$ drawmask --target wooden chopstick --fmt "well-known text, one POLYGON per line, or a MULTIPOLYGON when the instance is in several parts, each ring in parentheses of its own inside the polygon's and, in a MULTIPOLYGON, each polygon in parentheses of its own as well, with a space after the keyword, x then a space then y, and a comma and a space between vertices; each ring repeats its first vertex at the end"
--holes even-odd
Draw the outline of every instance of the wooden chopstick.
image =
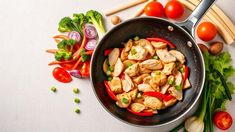
MULTIPOLYGON (((226 24, 218 15, 213 9, 210 9, 207 14, 208 14, 208 18, 209 17, 213 20, 215 20, 219 22, 225 29, 232 38, 235 39, 235 34, 232 34, 234 33, 230 30, 230 26, 229 28, 226 24)), ((191 0, 190 2, 195 5, 197 6, 200 2, 199 0, 191 0)))
POLYGON ((147 0, 138 0, 134 1, 125 5, 123 5, 114 9, 111 10, 105 13, 106 16, 109 16, 124 10, 135 6, 143 3, 149 1, 147 0))
MULTIPOLYGON (((230 44, 234 42, 233 38, 229 35, 227 31, 223 28, 222 24, 221 24, 217 21, 215 21, 211 19, 213 17, 208 17, 208 15, 206 15, 202 18, 205 19, 207 21, 214 23, 216 26, 217 24, 218 29, 217 27, 219 33, 223 38, 227 44, 230 44)), ((188 1, 184 0, 177 0, 179 1, 183 4, 189 9, 193 11, 196 7, 196 6, 188 1)))
POLYGON ((144 9, 146 5, 152 2, 157 1, 155 0, 148 0, 148 3, 145 4, 133 17, 136 18, 134 17, 139 17, 140 16, 144 13, 144 9))

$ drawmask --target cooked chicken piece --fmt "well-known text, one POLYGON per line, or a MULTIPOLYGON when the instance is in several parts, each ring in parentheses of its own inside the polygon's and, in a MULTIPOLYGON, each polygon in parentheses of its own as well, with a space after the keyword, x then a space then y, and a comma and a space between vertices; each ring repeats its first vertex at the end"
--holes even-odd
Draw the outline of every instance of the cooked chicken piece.
POLYGON ((157 50, 157 54, 160 59, 165 63, 175 62, 176 60, 176 58, 167 51, 163 50, 157 50))
POLYGON ((134 64, 128 67, 124 72, 125 73, 131 77, 136 76, 139 72, 139 63, 135 63, 137 64, 134 64))
POLYGON ((130 90, 134 88, 134 85, 130 77, 126 74, 124 74, 125 77, 124 78, 126 79, 122 80, 121 79, 122 83, 123 89, 125 92, 129 92, 130 90))
POLYGON ((177 99, 174 98, 168 101, 163 101, 165 108, 166 108, 173 105, 177 102, 177 99))
POLYGON ((183 64, 185 61, 185 56, 180 52, 176 50, 172 50, 168 51, 171 52, 169 53, 176 57, 177 61, 178 60, 183 64))
POLYGON ((121 61, 124 61, 128 59, 128 52, 125 52, 123 49, 120 56, 121 61))
POLYGON ((139 73, 142 74, 148 74, 152 72, 153 71, 146 68, 144 68, 140 66, 140 68, 139 66, 140 70, 139 73))
POLYGON ((166 83, 166 84, 160 87, 161 91, 159 91, 163 94, 165 94, 170 86, 170 85, 166 83))
POLYGON ((144 104, 145 106, 150 108, 154 110, 158 110, 161 109, 162 105, 163 105, 162 100, 161 102, 158 98, 147 96, 146 96, 144 100, 144 104))
POLYGON ((103 64, 103 69, 104 73, 107 73, 108 69, 108 63, 107 65, 108 60, 106 58, 103 64))
POLYGON ((173 62, 167 64, 166 65, 165 63, 164 68, 162 72, 166 74, 166 75, 170 75, 172 72, 172 71, 175 67, 175 63, 173 62))
POLYGON ((163 65, 161 61, 154 59, 149 59, 147 60, 146 60, 141 63, 141 67, 146 68, 152 70, 158 70, 163 68, 163 65))
POLYGON ((175 76, 171 75, 169 76, 168 77, 168 84, 173 85, 175 85, 175 76))
POLYGON ((144 110, 145 108, 145 106, 143 104, 139 103, 132 103, 130 106, 130 108, 134 111, 139 113, 140 112, 144 110))
POLYGON ((134 89, 127 93, 131 98, 131 99, 133 102, 136 98, 138 90, 136 87, 135 89, 134 89))
POLYGON ((123 60, 124 69, 125 69, 132 65, 136 63, 136 61, 132 60, 125 60, 124 62, 123 60))
POLYGON ((151 75, 147 76, 144 78, 143 79, 143 83, 146 84, 150 84, 151 76, 149 76, 151 75))
POLYGON ((116 63, 120 54, 120 52, 119 48, 115 48, 109 53, 108 58, 108 60, 111 66, 114 66, 116 63))
POLYGON ((174 87, 170 87, 168 90, 170 94, 176 98, 178 100, 182 100, 183 96, 183 94, 182 89, 179 89, 179 90, 174 87))
POLYGON ((159 84, 153 82, 152 78, 149 82, 150 86, 157 92, 159 92, 160 91, 159 84))
POLYGON ((144 92, 154 92, 154 89, 148 84, 139 84, 138 86, 138 90, 144 92))
POLYGON ((141 46, 137 45, 138 46, 134 46, 132 47, 130 53, 129 51, 128 59, 135 60, 141 60, 145 59, 145 58, 148 54, 147 50, 141 46))
POLYGON ((162 49, 167 48, 167 44, 163 42, 159 42, 151 41, 151 45, 152 44, 154 48, 158 49, 162 49))
POLYGON ((167 83, 167 77, 163 72, 159 71, 155 71, 151 73, 153 83, 155 83, 159 85, 160 86, 162 86, 167 83))
POLYGON ((123 108, 126 108, 130 105, 131 101, 131 97, 126 93, 120 93, 122 94, 118 94, 116 95, 117 99, 116 103, 119 107, 123 108))
POLYGON ((124 46, 123 52, 124 51, 125 52, 129 52, 130 51, 132 46, 133 46, 133 41, 134 40, 130 39, 128 41, 124 46))
POLYGON ((136 44, 141 46, 145 48, 150 54, 152 57, 155 53, 155 51, 153 47, 149 41, 145 39, 141 39, 137 41, 135 41, 136 44))
POLYGON ((175 85, 177 88, 178 89, 182 89, 182 86, 183 80, 181 72, 178 71, 175 76, 175 85))
POLYGON ((141 75, 140 75, 136 77, 133 78, 133 82, 137 84, 138 84, 142 83, 144 78, 151 75, 147 74, 143 74, 141 75))
POLYGON ((191 85, 189 79, 186 79, 184 84, 183 89, 186 89, 191 87, 191 85))
POLYGON ((123 92, 122 87, 121 81, 119 77, 112 77, 114 78, 110 81, 108 81, 108 83, 110 87, 111 91, 112 91, 117 94, 118 93, 122 93, 123 92))
POLYGON ((114 67, 113 77, 114 76, 119 76, 122 72, 124 68, 123 64, 120 59, 119 57, 114 67))

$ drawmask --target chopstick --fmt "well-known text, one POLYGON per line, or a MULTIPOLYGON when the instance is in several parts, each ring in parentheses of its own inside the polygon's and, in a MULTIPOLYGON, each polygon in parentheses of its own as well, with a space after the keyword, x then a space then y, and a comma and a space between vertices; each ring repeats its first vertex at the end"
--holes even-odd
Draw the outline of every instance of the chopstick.
POLYGON ((157 1, 155 0, 149 0, 148 3, 145 4, 133 17, 135 17, 133 18, 141 16, 144 12, 144 9, 146 5, 152 2, 157 1))
MULTIPOLYGON (((211 17, 212 17, 213 20, 217 20, 220 24, 221 22, 221 24, 232 38, 235 39, 235 35, 230 28, 226 23, 227 22, 224 22, 220 16, 216 13, 217 12, 212 9, 211 8, 208 12, 208 16, 211 17)), ((195 5, 197 5, 201 2, 198 0, 191 0, 190 2, 195 5)), ((231 24, 234 25, 230 27, 232 27, 235 25, 231 24)))
POLYGON ((147 0, 138 0, 134 1, 125 5, 123 5, 114 9, 111 10, 105 13, 106 16, 109 16, 124 10, 135 6, 143 3, 149 1, 147 0))
MULTIPOLYGON (((227 30, 224 29, 222 24, 217 21, 214 17, 210 17, 206 14, 203 18, 204 19, 207 21, 208 21, 215 24, 216 26, 217 24, 217 28, 219 33, 223 38, 227 44, 230 44, 234 42, 234 39, 228 34, 227 30)), ((193 11, 196 7, 196 6, 188 1, 184 0, 177 0, 179 1, 183 4, 189 9, 193 11)))

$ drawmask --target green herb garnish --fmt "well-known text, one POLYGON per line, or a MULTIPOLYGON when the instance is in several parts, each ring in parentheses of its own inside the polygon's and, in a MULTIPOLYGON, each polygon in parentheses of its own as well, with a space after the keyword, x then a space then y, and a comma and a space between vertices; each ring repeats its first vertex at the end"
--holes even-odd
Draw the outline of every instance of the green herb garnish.
POLYGON ((123 99, 121 100, 123 103, 128 104, 129 102, 129 100, 125 98, 121 98, 123 99))

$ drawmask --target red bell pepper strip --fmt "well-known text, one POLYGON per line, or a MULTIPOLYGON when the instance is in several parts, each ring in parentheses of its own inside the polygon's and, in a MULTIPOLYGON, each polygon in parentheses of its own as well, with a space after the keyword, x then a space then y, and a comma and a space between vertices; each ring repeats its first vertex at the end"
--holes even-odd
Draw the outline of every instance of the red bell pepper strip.
POLYGON ((107 48, 104 52, 104 55, 106 56, 110 55, 108 54, 114 49, 112 48, 108 49, 107 48))
POLYGON ((167 98, 165 97, 167 96, 159 92, 145 92, 141 95, 144 96, 150 96, 155 97, 161 99, 167 98))
POLYGON ((153 41, 167 43, 170 47, 171 48, 176 48, 176 46, 172 43, 166 40, 159 38, 145 38, 149 41, 153 41))
POLYGON ((171 95, 167 95, 163 100, 163 101, 167 102, 175 97, 171 95))
POLYGON ((133 114, 140 116, 153 116, 153 112, 136 112, 132 110, 129 108, 126 109, 133 114))
POLYGON ((113 100, 117 101, 117 97, 116 96, 113 92, 112 90, 111 92, 111 89, 108 83, 108 81, 104 81, 104 84, 106 88, 106 90, 108 94, 113 100))
POLYGON ((189 70, 190 70, 188 66, 185 66, 185 71, 184 69, 185 73, 183 75, 183 80, 185 83, 186 80, 189 76, 189 70))

